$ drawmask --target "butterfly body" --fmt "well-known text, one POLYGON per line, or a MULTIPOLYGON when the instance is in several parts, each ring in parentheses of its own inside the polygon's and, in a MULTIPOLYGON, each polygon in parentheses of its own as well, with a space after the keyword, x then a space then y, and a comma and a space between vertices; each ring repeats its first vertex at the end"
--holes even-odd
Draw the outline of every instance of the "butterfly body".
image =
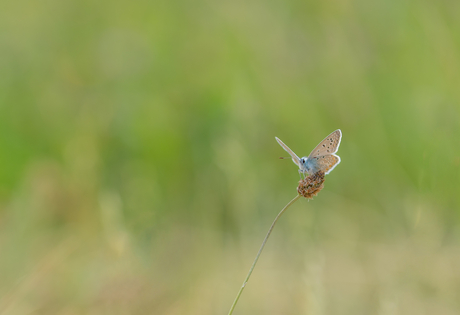
POLYGON ((335 154, 338 150, 341 140, 342 134, 340 128, 329 135, 315 147, 308 157, 304 157, 300 158, 287 146, 278 138, 276 138, 277 142, 289 153, 293 161, 299 168, 299 173, 307 174, 311 175, 319 171, 322 171, 326 174, 330 173, 341 161, 339 156, 335 154))

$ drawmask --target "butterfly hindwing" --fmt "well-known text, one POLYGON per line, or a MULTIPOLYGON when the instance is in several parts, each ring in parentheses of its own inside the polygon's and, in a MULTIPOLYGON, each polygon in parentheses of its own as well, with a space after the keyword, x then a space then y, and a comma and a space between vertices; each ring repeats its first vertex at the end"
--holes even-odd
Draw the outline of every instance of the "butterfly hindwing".
POLYGON ((322 171, 326 174, 330 173, 340 162, 340 157, 334 154, 330 155, 327 155, 315 157, 312 158, 312 163, 314 166, 314 172, 316 172, 320 170, 322 171))

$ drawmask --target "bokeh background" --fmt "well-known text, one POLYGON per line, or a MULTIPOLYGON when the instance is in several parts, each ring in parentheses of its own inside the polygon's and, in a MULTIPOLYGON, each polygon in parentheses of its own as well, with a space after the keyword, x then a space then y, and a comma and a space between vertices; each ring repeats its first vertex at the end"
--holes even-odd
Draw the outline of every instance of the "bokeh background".
POLYGON ((275 141, 277 135, 299 155, 307 155, 320 140, 337 128, 342 129, 341 164, 326 178, 325 189, 312 201, 298 200, 279 221, 233 314, 460 314, 460 1, 395 1, 332 0, 320 1, 185 1, 95 1, 19 0, 0 3, 0 314, 226 314, 274 217, 296 194, 298 171, 275 141))

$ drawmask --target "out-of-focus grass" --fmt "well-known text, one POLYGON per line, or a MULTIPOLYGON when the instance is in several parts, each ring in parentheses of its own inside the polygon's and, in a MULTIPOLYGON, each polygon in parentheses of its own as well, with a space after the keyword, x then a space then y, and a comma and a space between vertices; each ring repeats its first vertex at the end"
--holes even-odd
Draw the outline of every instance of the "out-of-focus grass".
POLYGON ((98 1, 2 1, 0 12, 0 314, 226 314, 273 217, 295 194, 298 175, 294 164, 276 159, 285 154, 273 138, 279 136, 299 155, 305 155, 330 132, 342 128, 341 163, 326 179, 326 187, 313 202, 299 201, 280 221, 234 314, 457 314, 460 310, 459 179, 460 153, 460 3, 453 1, 252 1, 214 2, 208 1, 102 2, 98 1))

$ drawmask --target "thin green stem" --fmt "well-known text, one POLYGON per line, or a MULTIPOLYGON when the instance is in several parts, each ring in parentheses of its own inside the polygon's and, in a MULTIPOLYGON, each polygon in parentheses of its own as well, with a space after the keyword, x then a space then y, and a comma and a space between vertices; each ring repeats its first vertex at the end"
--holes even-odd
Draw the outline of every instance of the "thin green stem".
POLYGON ((279 213, 276 217, 268 231, 259 250, 246 278, 243 283, 234 301, 228 314, 229 315, 231 315, 238 301, 240 296, 246 285, 250 277, 262 251, 275 225, 278 220, 283 213, 297 200, 302 196, 298 195, 290 201, 279 213))

